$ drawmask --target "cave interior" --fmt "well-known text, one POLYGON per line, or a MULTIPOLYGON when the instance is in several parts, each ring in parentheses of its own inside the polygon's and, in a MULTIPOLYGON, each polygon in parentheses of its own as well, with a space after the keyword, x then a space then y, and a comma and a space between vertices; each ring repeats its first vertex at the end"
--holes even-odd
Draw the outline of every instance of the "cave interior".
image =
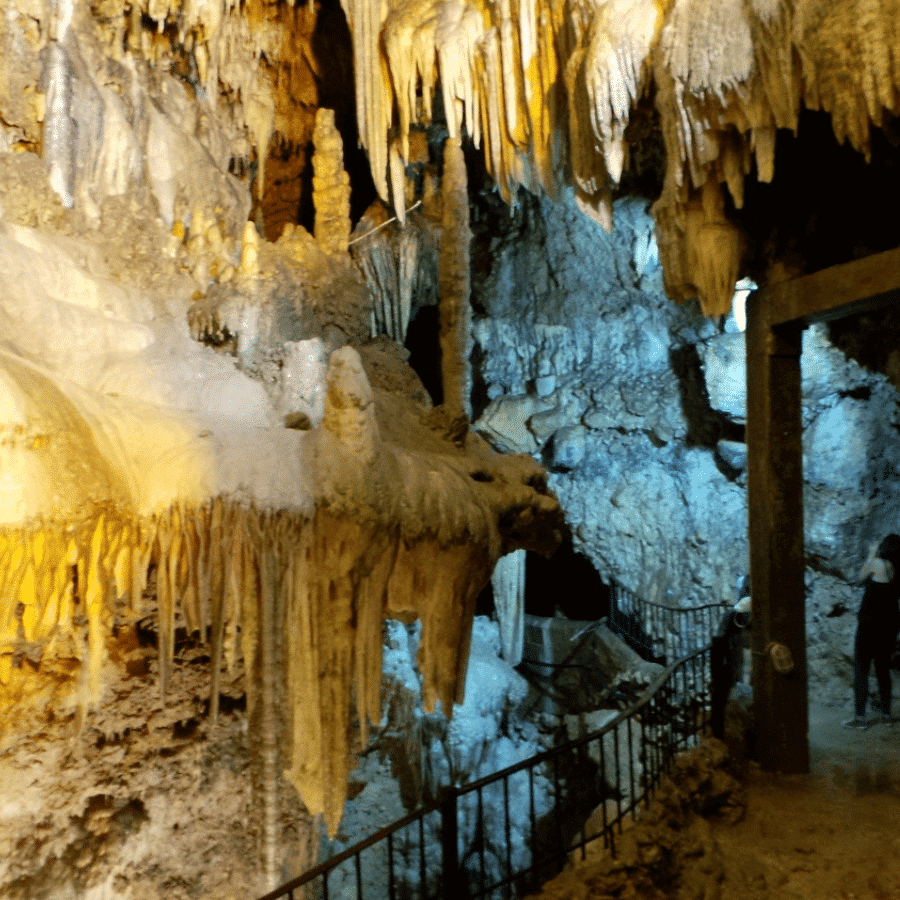
POLYGON ((257 895, 403 814, 452 778, 474 778, 541 749, 520 671, 525 616, 588 622, 607 617, 613 583, 673 608, 735 602, 735 582, 749 572, 755 605, 753 675, 761 764, 770 771, 806 772, 809 692, 838 708, 849 700, 857 571, 872 542, 900 527, 900 217, 900 6, 896 0, 595 0, 384 0, 8 0, 0 27, 0 484, 0 767, 2 782, 0 893, 11 898, 218 898, 257 895), (797 667, 788 681, 765 654, 774 642, 787 645, 797 667))

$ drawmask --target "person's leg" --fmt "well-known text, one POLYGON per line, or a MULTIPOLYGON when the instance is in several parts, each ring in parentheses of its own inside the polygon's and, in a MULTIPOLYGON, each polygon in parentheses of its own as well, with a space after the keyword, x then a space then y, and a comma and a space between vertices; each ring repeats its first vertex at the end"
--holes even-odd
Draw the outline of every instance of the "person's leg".
POLYGON ((874 667, 879 689, 880 707, 881 711, 884 715, 889 716, 891 707, 891 682, 889 670, 889 658, 882 647, 878 651, 873 657, 874 667))
POLYGON ((891 715, 892 685, 890 670, 890 664, 896 640, 896 630, 889 624, 878 637, 873 660, 879 687, 881 710, 884 715, 889 717, 891 715))
POLYGON ((855 710, 858 719, 864 718, 867 704, 869 689, 869 672, 873 656, 872 637, 865 633, 863 629, 858 628, 855 643, 854 686, 855 710))

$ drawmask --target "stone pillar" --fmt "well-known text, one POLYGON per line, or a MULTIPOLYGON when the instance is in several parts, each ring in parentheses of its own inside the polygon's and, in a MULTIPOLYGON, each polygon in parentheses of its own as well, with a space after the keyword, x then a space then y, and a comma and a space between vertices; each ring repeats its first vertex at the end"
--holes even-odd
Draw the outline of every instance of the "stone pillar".
POLYGON ((469 369, 470 337, 470 244, 471 238, 466 165, 459 138, 448 138, 444 146, 442 235, 439 262, 440 299, 439 303, 441 366, 445 408, 452 419, 469 419, 470 373, 469 369))
POLYGON ((801 398, 800 361, 802 326, 797 320, 773 328, 766 319, 766 297, 755 294, 747 303, 747 413, 748 501, 752 618, 753 682, 757 758, 764 770, 785 773, 809 772, 807 673, 806 663, 801 398))

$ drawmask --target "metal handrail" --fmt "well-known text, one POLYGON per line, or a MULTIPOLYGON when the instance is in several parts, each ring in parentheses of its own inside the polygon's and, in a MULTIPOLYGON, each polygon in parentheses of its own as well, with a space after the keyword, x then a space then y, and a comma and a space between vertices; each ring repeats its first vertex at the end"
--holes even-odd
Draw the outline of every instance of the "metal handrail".
POLYGON ((634 650, 649 660, 662 663, 683 658, 702 647, 709 646, 720 625, 722 617, 732 604, 724 602, 688 607, 672 607, 646 600, 613 579, 610 586, 610 607, 608 623, 634 650))
POLYGON ((637 817, 637 810, 650 799, 678 752, 696 744, 709 723, 710 649, 705 646, 671 665, 658 676, 630 709, 620 712, 599 729, 448 792, 442 800, 407 815, 264 896, 260 900, 327 898, 333 893, 328 878, 348 863, 353 871, 337 873, 355 881, 357 900, 404 900, 432 898, 514 898, 537 887, 560 870, 571 853, 585 854, 586 845, 601 839, 612 854, 625 817, 637 817), (509 795, 523 786, 521 778, 513 784, 514 775, 528 774, 528 852, 513 851, 509 795), (477 854, 477 866, 469 865, 460 853, 458 831, 460 815, 468 817, 477 810, 474 832, 480 835, 468 855, 477 854), (501 841, 488 843, 488 831, 497 811, 484 797, 498 785, 502 792, 501 841), (366 864, 366 875, 384 875, 368 894, 364 889, 362 855, 384 842, 387 858, 366 864), (552 803, 538 804, 535 786, 539 778, 552 787, 552 803), (593 803, 601 819, 589 835, 583 823, 593 803), (417 881, 404 880, 400 860, 411 854, 416 858, 404 869, 417 875, 417 881), (437 859, 426 860, 426 849, 440 845, 440 868, 436 869, 437 859), (440 833, 438 840, 426 841, 426 830, 440 833), (514 855, 529 857, 526 865, 514 859, 514 855), (415 836, 401 839, 414 826, 415 836))

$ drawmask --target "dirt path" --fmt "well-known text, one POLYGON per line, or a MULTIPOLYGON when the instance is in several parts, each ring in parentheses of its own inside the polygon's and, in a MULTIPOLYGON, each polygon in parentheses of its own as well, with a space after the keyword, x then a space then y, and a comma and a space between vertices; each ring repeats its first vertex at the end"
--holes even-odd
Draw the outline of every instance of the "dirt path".
POLYGON ((900 723, 880 724, 861 732, 840 727, 846 711, 813 704, 810 710, 811 775, 799 777, 775 777, 756 772, 747 781, 747 813, 737 825, 713 825, 713 833, 721 849, 725 872, 721 900, 754 900, 771 897, 786 900, 894 900, 900 899, 900 723))

